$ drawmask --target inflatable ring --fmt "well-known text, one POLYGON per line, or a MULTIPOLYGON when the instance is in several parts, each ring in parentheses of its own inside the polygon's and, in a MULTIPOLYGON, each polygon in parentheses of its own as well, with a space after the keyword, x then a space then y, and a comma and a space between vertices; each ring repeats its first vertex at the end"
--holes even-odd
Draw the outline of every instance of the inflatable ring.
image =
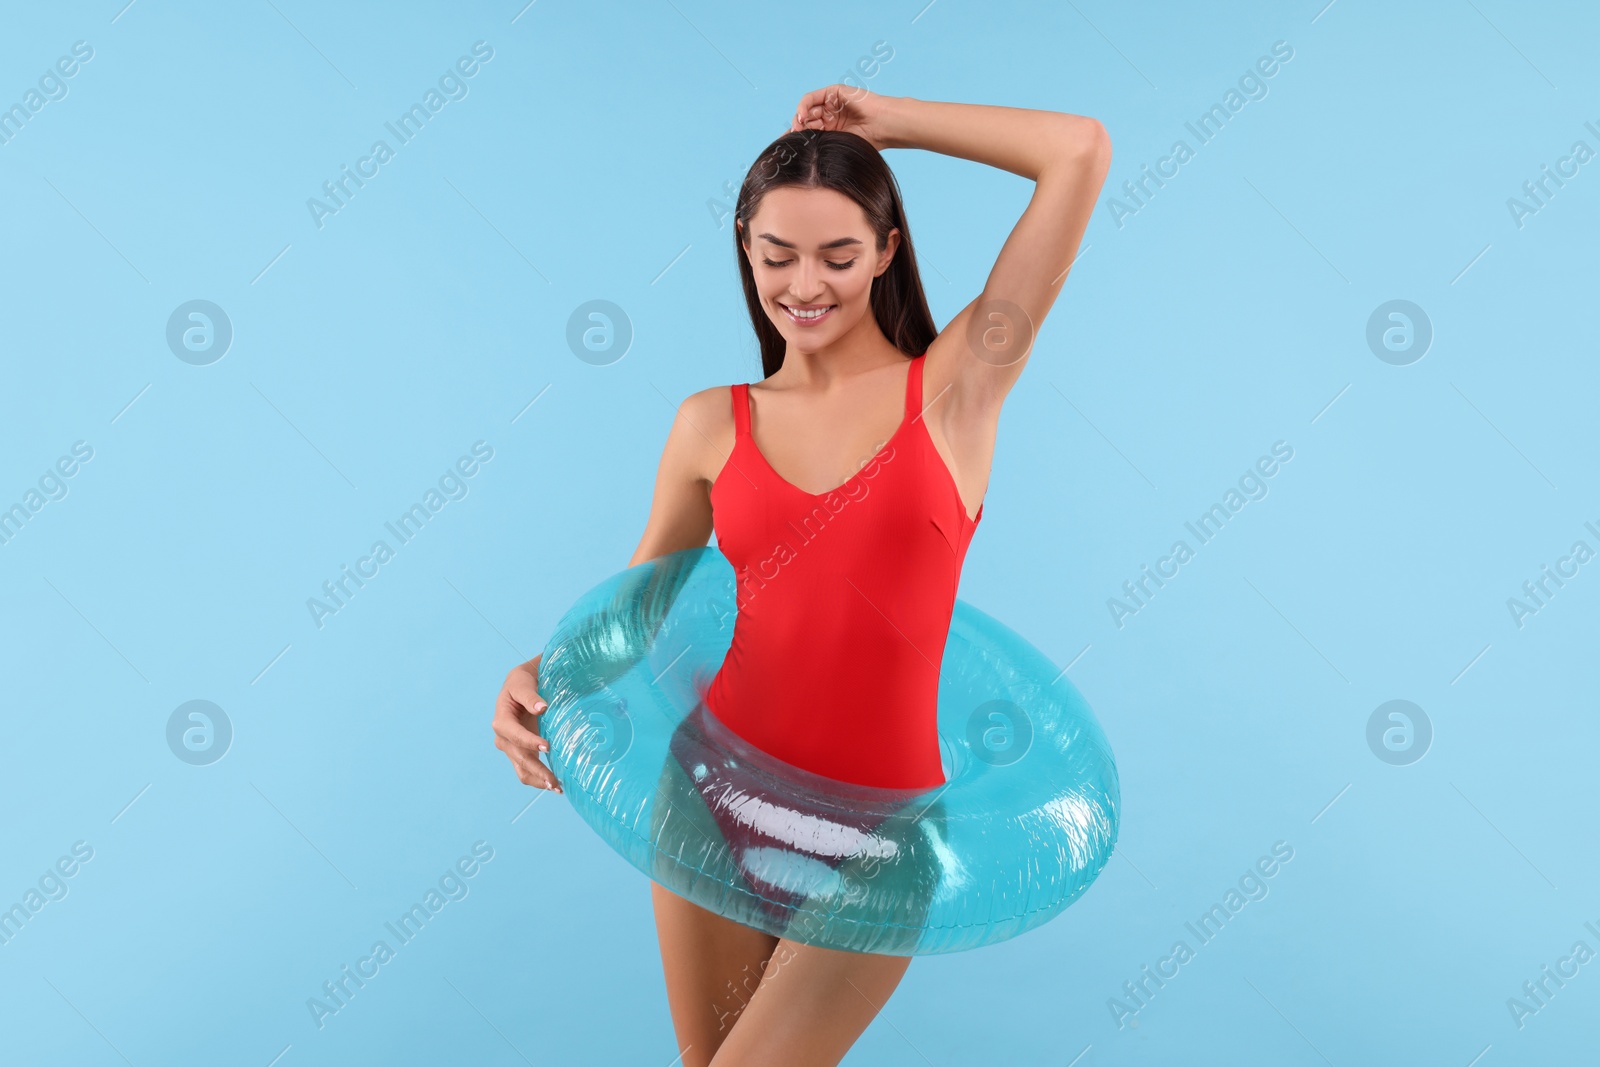
POLYGON ((677 552, 632 566, 592 588, 562 617, 542 656, 538 688, 549 705, 539 721, 552 768, 579 815, 622 857, 668 890, 731 920, 802 943, 860 952, 912 955, 960 951, 1012 938, 1057 916, 1086 890, 1109 860, 1117 837, 1120 792, 1113 756, 1093 712, 1061 671, 1013 631, 959 599, 955 603, 939 679, 938 720, 946 783, 931 790, 896 790, 837 781, 778 760, 749 744, 714 717, 702 700, 730 645, 736 614, 734 569, 718 549, 708 546, 677 552))

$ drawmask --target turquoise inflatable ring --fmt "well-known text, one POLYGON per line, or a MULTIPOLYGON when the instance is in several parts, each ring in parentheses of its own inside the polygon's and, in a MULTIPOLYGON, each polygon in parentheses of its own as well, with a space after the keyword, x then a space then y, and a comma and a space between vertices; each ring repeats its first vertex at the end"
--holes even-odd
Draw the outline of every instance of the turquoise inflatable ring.
POLYGON ((1112 753, 1092 710, 1064 674, 1019 635, 958 598, 941 664, 937 718, 946 782, 930 790, 887 790, 817 776, 758 750, 717 721, 702 698, 730 646, 736 615, 734 571, 715 546, 675 552, 628 568, 587 591, 561 619, 540 660, 539 688, 548 705, 540 720, 552 768, 577 812, 616 852, 663 887, 726 918, 803 944, 904 956, 961 951, 1009 939, 1051 920, 1084 893, 1111 857, 1118 830, 1119 782, 1112 753))

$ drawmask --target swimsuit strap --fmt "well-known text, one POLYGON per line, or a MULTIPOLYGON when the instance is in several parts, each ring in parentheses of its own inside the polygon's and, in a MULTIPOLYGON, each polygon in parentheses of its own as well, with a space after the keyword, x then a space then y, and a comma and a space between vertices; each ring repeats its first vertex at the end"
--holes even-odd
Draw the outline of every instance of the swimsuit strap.
POLYGON ((922 371, 925 354, 913 358, 908 369, 905 398, 905 413, 907 420, 920 414, 922 406, 922 371))
POLYGON ((750 411, 748 397, 748 383, 739 383, 731 386, 731 395, 736 432, 736 437, 750 437, 750 411))

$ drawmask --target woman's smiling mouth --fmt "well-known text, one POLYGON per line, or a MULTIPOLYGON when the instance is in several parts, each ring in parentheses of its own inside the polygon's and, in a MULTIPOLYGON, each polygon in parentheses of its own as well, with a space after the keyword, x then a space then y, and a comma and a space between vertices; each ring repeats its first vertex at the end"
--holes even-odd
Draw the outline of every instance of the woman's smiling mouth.
POLYGON ((779 306, 783 308, 790 320, 799 326, 814 326, 827 318, 838 305, 799 305, 791 306, 780 302, 779 306))

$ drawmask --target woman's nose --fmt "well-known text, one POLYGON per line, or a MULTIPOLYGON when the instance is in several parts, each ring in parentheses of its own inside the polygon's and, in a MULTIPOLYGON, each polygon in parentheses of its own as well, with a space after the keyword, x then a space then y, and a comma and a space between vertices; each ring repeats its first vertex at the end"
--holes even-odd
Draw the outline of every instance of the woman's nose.
POLYGON ((824 289, 819 275, 814 267, 802 262, 799 267, 795 280, 791 287, 798 303, 813 303, 818 301, 824 289))

